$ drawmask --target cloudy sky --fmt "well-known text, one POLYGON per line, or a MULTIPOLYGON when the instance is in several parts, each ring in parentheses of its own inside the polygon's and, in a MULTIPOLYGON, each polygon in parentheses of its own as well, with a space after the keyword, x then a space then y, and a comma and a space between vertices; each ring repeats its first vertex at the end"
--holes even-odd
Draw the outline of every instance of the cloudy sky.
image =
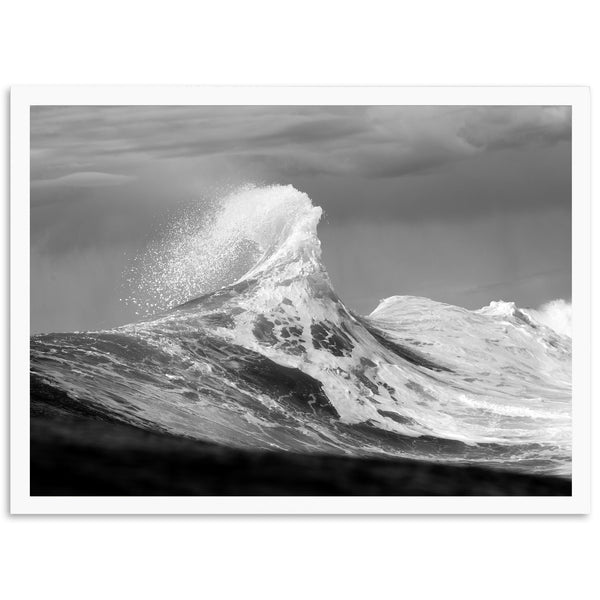
POLYGON ((169 211, 245 183, 290 183, 307 194, 326 211, 320 229, 325 262, 337 292, 352 309, 368 314, 382 298, 396 294, 419 295, 475 309, 499 298, 534 307, 555 298, 571 298, 571 116, 569 107, 395 107, 143 107, 31 107, 31 332, 107 327, 134 320, 133 310, 120 302, 122 275, 131 257, 141 252, 169 211))

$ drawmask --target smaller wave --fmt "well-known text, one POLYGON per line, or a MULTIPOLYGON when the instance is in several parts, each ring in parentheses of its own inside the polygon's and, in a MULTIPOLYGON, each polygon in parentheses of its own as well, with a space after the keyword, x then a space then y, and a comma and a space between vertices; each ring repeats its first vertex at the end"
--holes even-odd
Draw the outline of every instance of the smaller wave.
POLYGON ((538 310, 530 309, 528 312, 539 322, 550 328, 561 335, 572 337, 572 303, 568 302, 563 299, 557 299, 544 304, 538 310))

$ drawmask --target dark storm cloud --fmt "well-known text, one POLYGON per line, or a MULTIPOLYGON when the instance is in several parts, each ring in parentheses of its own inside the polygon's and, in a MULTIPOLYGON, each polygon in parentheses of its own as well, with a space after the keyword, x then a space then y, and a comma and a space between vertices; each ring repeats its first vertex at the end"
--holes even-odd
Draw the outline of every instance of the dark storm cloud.
POLYGON ((459 133, 468 143, 476 147, 491 149, 517 147, 532 144, 550 144, 563 140, 571 140, 571 114, 570 107, 479 107, 470 112, 464 124, 459 133))
POLYGON ((79 188, 122 185, 131 181, 136 178, 130 176, 99 172, 78 172, 50 179, 33 180, 31 185, 35 188, 68 187, 81 187, 79 188))
POLYGON ((368 131, 367 124, 354 118, 339 118, 322 118, 300 122, 290 125, 276 132, 257 137, 252 141, 263 142, 269 145, 282 143, 298 145, 309 144, 319 142, 329 142, 344 138, 348 138, 368 131))
POLYGON ((145 161, 175 158, 200 158, 222 154, 244 157, 255 164, 261 161, 269 168, 290 168, 296 173, 313 173, 317 164, 323 174, 358 174, 365 177, 398 177, 430 170, 492 149, 558 142, 570 137, 570 111, 561 107, 224 107, 54 107, 32 109, 32 174, 34 179, 56 177, 83 170, 112 171, 101 167, 111 165, 118 169, 131 169, 145 161))
POLYGON ((65 159, 109 161, 123 156, 127 159, 155 159, 179 157, 199 157, 231 151, 277 149, 281 144, 306 145, 325 140, 329 141, 358 134, 365 127, 355 116, 364 110, 358 109, 353 116, 347 116, 345 111, 323 113, 318 109, 310 114, 300 107, 195 107, 63 107, 51 109, 41 108, 32 111, 32 145, 34 158, 41 157, 47 166, 52 163, 66 167, 65 159))
POLYGON ((570 139, 570 110, 566 107, 473 107, 463 108, 441 107, 375 107, 370 110, 371 129, 362 144, 349 153, 353 170, 367 177, 400 177, 412 174, 429 173, 444 166, 502 148, 524 148, 534 145, 546 145, 570 139))

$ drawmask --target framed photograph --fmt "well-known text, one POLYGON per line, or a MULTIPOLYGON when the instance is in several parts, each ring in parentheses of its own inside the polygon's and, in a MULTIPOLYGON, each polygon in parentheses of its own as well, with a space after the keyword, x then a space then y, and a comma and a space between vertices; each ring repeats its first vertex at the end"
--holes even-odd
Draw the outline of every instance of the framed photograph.
POLYGON ((299 87, 23 86, 11 91, 11 512, 47 514, 215 514, 586 513, 590 503, 590 136, 589 89, 570 87, 299 87))

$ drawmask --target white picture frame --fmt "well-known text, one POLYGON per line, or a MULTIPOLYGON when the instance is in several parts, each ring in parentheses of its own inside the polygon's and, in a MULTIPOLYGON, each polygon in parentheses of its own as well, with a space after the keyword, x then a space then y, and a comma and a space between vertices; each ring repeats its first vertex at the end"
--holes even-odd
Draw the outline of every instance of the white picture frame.
POLYGON ((590 93, 586 87, 278 87, 176 86, 18 86, 11 89, 10 112, 11 137, 10 264, 10 511, 14 514, 584 514, 590 511, 590 381, 591 373, 590 326, 591 320, 590 279, 591 264, 590 139, 590 93), (30 107, 38 105, 460 105, 570 105, 572 109, 572 212, 573 394, 572 399, 573 451, 572 495, 568 497, 277 497, 34 497, 29 494, 29 388, 30 298, 29 265, 30 107))

